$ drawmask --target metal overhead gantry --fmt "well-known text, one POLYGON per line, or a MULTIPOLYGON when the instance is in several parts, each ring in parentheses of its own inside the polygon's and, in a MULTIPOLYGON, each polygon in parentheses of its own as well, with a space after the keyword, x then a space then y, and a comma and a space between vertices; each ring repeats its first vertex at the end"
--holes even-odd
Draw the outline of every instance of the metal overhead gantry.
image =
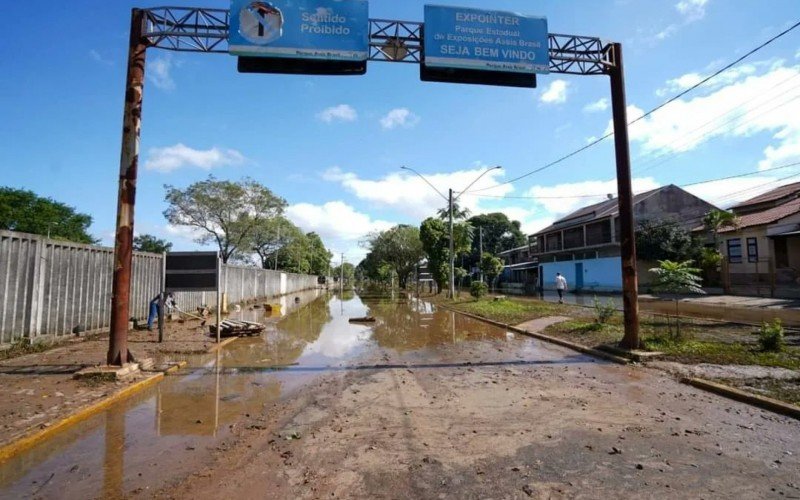
MULTIPOLYGON (((157 7, 132 10, 121 155, 112 301, 111 331, 107 361, 111 365, 120 365, 134 360, 127 347, 127 338, 135 195, 138 162, 146 49, 153 48, 182 52, 227 53, 230 13, 228 9, 187 7, 157 7)), ((620 214, 625 337, 622 342, 622 347, 635 348, 639 346, 638 302, 629 148, 621 44, 605 43, 597 37, 550 33, 548 37, 549 69, 551 73, 610 76, 620 214)), ((369 61, 378 61, 423 64, 424 60, 424 23, 381 19, 369 19, 369 61)))

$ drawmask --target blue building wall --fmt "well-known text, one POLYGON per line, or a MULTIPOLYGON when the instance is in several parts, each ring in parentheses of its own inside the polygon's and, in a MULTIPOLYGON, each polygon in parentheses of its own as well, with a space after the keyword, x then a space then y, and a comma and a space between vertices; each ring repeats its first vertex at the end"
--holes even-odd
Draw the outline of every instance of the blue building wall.
POLYGON ((576 274, 577 264, 583 264, 583 284, 581 291, 589 292, 593 291, 600 292, 616 292, 622 290, 622 282, 621 261, 620 257, 609 257, 607 258, 593 259, 546 263, 540 264, 540 274, 543 278, 544 290, 555 290, 555 273, 560 272, 566 279, 570 291, 575 291, 579 283, 576 274))

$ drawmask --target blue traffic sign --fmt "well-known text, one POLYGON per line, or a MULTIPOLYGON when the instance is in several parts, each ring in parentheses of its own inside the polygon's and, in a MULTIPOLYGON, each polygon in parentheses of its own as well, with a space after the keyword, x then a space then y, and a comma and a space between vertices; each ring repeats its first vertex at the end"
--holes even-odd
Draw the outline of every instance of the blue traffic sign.
POLYGON ((234 55, 341 61, 366 61, 369 53, 369 21, 367 0, 272 0, 268 1, 232 0, 230 13, 229 52, 234 55))
POLYGON ((521 15, 517 13, 442 6, 425 5, 424 46, 424 64, 430 67, 467 69, 522 73, 549 73, 548 31, 546 18, 521 15))

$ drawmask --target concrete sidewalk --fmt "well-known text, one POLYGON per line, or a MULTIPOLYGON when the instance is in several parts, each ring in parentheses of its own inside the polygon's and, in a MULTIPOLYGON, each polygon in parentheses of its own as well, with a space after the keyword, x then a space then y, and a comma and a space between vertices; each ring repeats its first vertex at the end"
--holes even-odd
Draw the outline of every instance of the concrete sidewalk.
MULTIPOLYGON (((750 324, 758 324, 780 319, 785 326, 796 328, 800 327, 800 300, 724 295, 689 295, 680 297, 679 311, 681 316, 695 317, 750 324)), ((640 311, 661 314, 675 315, 675 304, 673 300, 650 294, 639 294, 640 311)), ((593 307, 595 296, 603 304, 612 299, 620 310, 623 307, 621 294, 597 294, 587 293, 577 294, 569 291, 564 297, 564 303, 588 307, 593 307)), ((546 291, 542 294, 529 296, 508 295, 515 298, 538 300, 555 303, 559 300, 556 291, 546 291)))

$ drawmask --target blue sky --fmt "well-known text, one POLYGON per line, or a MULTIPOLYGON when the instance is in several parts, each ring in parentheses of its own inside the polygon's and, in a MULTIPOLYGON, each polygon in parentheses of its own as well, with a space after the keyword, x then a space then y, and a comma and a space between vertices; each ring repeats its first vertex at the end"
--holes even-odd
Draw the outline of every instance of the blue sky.
MULTIPOLYGON (((420 180, 399 169, 403 164, 424 173, 441 190, 462 189, 487 166, 502 165, 504 169, 484 178, 477 188, 489 188, 538 167, 606 133, 610 118, 608 78, 542 74, 537 90, 419 82, 417 66, 372 62, 362 77, 319 77, 237 74, 235 57, 224 54, 173 53, 149 50, 135 230, 172 239, 176 249, 196 249, 189 231, 168 226, 162 216, 164 183, 183 187, 212 173, 222 179, 255 178, 289 201, 288 217, 306 230, 319 231, 330 248, 356 262, 365 251, 358 245, 366 233, 400 223, 417 224, 445 203, 420 180)), ((30 189, 69 204, 95 217, 91 231, 109 245, 113 241, 129 8, 148 4, 112 0, 58 2, 39 17, 25 1, 3 6, 9 22, 0 37, 0 184, 30 189)), ((687 96, 630 128, 635 190, 672 183, 683 184, 772 168, 800 160, 800 28, 687 96)), ((507 10, 548 17, 550 32, 592 35, 624 44, 629 117, 651 108, 796 22, 800 15, 796 0, 771 0, 767 9, 759 2, 739 0, 610 0, 606 1, 438 0, 439 4, 507 10)), ((534 196, 539 199, 503 199, 464 195, 461 200, 475 213, 499 210, 520 221, 531 232, 571 210, 615 191, 612 141, 607 141, 557 166, 513 184, 480 192, 497 196, 534 196)), ((723 206, 798 178, 782 179, 800 172, 799 168, 762 172, 750 177, 694 186, 691 191, 723 206)), ((370 1, 370 17, 423 21, 423 1, 370 1)), ((228 1, 170 1, 174 5, 228 7, 228 1)))

